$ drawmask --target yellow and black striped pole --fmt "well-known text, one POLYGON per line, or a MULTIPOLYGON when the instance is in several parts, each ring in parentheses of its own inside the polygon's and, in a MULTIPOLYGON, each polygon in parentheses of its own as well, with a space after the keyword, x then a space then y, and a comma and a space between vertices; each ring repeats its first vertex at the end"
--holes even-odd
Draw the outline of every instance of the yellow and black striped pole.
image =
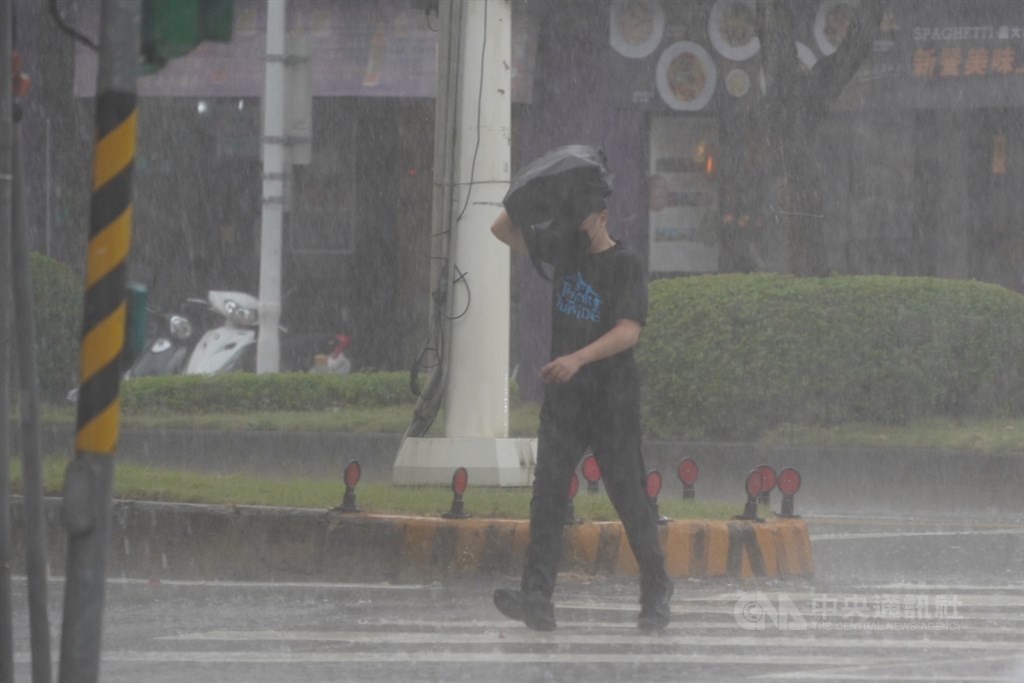
POLYGON ((131 189, 137 112, 135 93, 103 92, 97 97, 97 138, 93 168, 93 189, 85 282, 85 301, 80 362, 80 386, 77 418, 76 451, 113 455, 117 443, 119 412, 118 394, 120 371, 119 363, 124 341, 126 313, 125 292, 125 262, 130 246, 132 211, 131 189))
POLYGON ((86 286, 81 351, 75 455, 66 472, 62 517, 69 536, 59 683, 92 683, 98 680, 105 585, 106 559, 109 549, 113 458, 118 440, 120 360, 124 339, 126 313, 125 286, 132 220, 132 178, 135 149, 136 105, 136 71, 138 62, 141 15, 140 0, 102 0, 96 103, 96 144, 94 149, 92 194, 85 282, 86 286))

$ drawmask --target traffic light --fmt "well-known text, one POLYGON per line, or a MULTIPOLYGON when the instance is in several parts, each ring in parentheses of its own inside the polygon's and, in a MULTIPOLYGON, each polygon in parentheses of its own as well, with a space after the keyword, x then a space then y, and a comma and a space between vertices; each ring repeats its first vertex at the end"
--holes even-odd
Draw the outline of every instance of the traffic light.
POLYGON ((188 53, 204 40, 226 42, 231 40, 233 17, 233 0, 143 0, 142 33, 141 49, 143 62, 150 70, 155 71, 162 67, 170 60, 188 53))

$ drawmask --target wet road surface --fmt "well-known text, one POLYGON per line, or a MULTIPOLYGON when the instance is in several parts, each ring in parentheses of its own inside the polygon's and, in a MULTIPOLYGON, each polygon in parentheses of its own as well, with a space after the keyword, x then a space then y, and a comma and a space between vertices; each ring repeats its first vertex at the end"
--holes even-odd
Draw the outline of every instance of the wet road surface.
MULTIPOLYGON (((817 575, 813 580, 678 581, 673 607, 677 618, 665 633, 645 636, 635 629, 636 589, 633 580, 564 576, 557 593, 558 631, 539 634, 501 618, 489 603, 493 587, 515 585, 515 578, 498 581, 454 581, 444 585, 234 583, 110 580, 108 594, 101 680, 113 683, 255 682, 418 681, 751 681, 1024 681, 1024 523, 1015 519, 946 520, 821 518, 809 518, 817 575)), ((15 581, 17 680, 30 680, 24 579, 15 581)), ((59 639, 61 581, 50 583, 55 647, 59 639)))

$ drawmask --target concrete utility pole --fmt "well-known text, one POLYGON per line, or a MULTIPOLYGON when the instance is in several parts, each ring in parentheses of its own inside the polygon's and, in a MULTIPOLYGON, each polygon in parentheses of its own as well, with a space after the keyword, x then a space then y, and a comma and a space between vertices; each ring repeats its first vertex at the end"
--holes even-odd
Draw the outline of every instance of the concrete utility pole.
POLYGON ((51 683, 52 675, 47 590, 47 536, 44 506, 43 478, 39 434, 39 408, 37 358, 35 350, 36 337, 33 310, 28 229, 26 213, 20 123, 14 125, 14 163, 12 257, 12 273, 15 328, 17 332, 17 364, 20 388, 19 401, 24 522, 24 540, 28 589, 33 679, 34 683, 51 683))
POLYGON ((458 167, 454 240, 449 317, 453 317, 445 411, 445 435, 455 437, 507 438, 508 432, 510 259, 508 248, 493 237, 489 228, 499 212, 510 179, 511 71, 511 4, 503 0, 470 3, 466 4, 460 69, 457 136, 458 167))
POLYGON ((12 209, 13 189, 13 101, 11 59, 13 44, 12 27, 13 3, 0 3, 0 105, 0 422, 0 521, 0 683, 13 683, 13 636, 11 579, 13 554, 10 520, 10 470, 9 465, 12 446, 8 427, 10 414, 9 387, 13 333, 11 329, 12 316, 10 280, 13 213, 12 209))
MULTIPOLYGON (((443 51, 451 59, 458 59, 457 84, 443 82, 451 72, 450 64, 438 63, 438 98, 455 88, 456 98, 454 186, 451 212, 435 230, 451 229, 447 315, 452 324, 444 362, 447 368, 444 438, 406 438, 393 470, 396 483, 448 483, 456 466, 466 466, 474 484, 529 485, 534 459, 531 439, 508 439, 509 370, 510 262, 508 248, 492 237, 489 228, 500 211, 510 176, 511 81, 511 9, 507 0, 447 0, 461 11, 459 50, 443 51)), ((452 40, 452 9, 441 2, 439 44, 452 40)), ((435 168, 436 182, 445 182, 445 169, 435 168)))
POLYGON ((120 358, 125 334, 125 264, 129 251, 132 222, 132 184, 137 113, 136 80, 140 50, 141 4, 138 0, 104 0, 101 6, 101 20, 95 120, 96 139, 93 161, 88 253, 86 259, 84 312, 75 446, 76 452, 66 471, 61 515, 69 537, 68 541, 59 679, 61 683, 95 683, 99 675, 106 564, 110 540, 110 516, 115 452, 119 431, 119 406, 120 358))
POLYGON ((259 298, 260 304, 257 346, 257 373, 275 373, 279 371, 280 353, 279 325, 281 312, 282 235, 285 204, 285 185, 287 153, 285 131, 286 20, 287 14, 287 0, 267 0, 267 27, 263 105, 263 176, 259 298))

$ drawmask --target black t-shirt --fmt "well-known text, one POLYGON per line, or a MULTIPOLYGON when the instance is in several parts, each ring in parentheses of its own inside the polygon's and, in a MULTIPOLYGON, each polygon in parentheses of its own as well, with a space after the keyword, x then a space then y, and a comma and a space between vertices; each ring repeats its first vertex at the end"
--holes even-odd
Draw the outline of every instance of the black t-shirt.
MULTIPOLYGON (((642 262, 617 239, 613 247, 595 254, 586 254, 586 236, 580 233, 552 228, 545 230, 527 228, 523 232, 532 256, 553 267, 551 358, 555 358, 579 350, 611 330, 620 319, 630 319, 645 325, 648 305, 646 274, 642 262)), ((577 375, 579 382, 597 381, 601 383, 635 380, 636 370, 633 352, 631 348, 611 357, 584 366, 577 375)))

